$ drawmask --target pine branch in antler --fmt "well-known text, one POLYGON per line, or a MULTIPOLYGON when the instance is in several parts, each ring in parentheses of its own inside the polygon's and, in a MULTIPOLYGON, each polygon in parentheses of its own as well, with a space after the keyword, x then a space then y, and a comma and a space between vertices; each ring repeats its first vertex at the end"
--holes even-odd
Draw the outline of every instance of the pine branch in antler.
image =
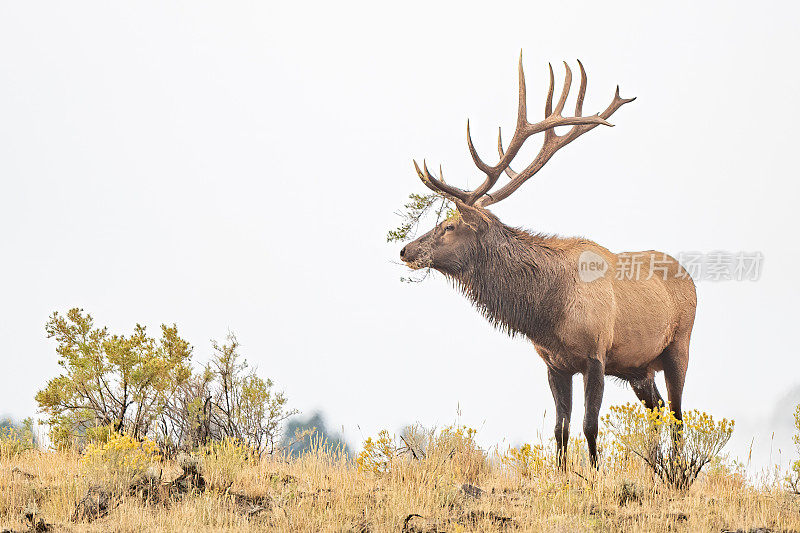
POLYGON ((408 202, 399 210, 394 213, 401 218, 401 223, 395 228, 388 231, 386 241, 391 242, 404 242, 415 238, 420 223, 429 215, 434 216, 437 223, 446 218, 457 216, 451 201, 438 193, 422 194, 413 193, 408 196, 408 202))

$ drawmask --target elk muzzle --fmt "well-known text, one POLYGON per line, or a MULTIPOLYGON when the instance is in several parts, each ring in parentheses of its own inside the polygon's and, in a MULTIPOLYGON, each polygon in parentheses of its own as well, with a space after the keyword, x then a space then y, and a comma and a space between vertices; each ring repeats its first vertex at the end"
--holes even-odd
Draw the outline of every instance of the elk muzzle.
POLYGON ((413 269, 418 269, 427 267, 430 263, 430 253, 424 253, 422 245, 421 247, 418 239, 403 247, 400 252, 400 258, 406 265, 413 269))

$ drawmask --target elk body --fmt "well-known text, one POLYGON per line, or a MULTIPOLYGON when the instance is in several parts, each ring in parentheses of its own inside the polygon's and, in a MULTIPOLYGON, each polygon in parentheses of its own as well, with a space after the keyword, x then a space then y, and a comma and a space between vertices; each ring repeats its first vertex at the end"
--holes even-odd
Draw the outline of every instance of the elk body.
POLYGON ((620 107, 634 99, 621 99, 618 87, 613 100, 604 112, 584 118, 581 114, 587 79, 580 61, 581 81, 574 117, 562 117, 572 78, 568 64, 561 97, 553 109, 553 71, 550 67, 550 88, 546 100, 544 121, 532 124, 527 121, 525 81, 520 57, 519 72, 519 106, 516 130, 506 150, 498 136, 499 163, 492 167, 481 160, 473 146, 467 125, 468 146, 475 164, 487 177, 473 192, 457 188, 414 164, 424 185, 455 203, 458 216, 451 217, 403 248, 399 255, 410 268, 433 268, 452 280, 493 325, 509 333, 527 336, 545 363, 556 408, 555 436, 559 458, 564 464, 572 404, 572 379, 575 374, 583 374, 585 409, 583 428, 592 463, 597 464, 596 442, 605 375, 611 375, 629 382, 638 398, 650 409, 662 401, 654 382, 654 372, 663 371, 671 410, 681 419, 681 399, 688 362, 688 353, 696 306, 695 285, 688 274, 673 257, 654 251, 615 254, 588 239, 545 236, 504 225, 487 207, 507 197, 539 170, 557 150, 598 125, 611 126, 606 120, 620 107), (509 166, 526 139, 539 132, 545 133, 542 149, 530 165, 517 174, 509 166), (503 172, 511 179, 503 186, 492 192, 503 172), (554 127, 573 126, 566 134, 556 136, 554 127))

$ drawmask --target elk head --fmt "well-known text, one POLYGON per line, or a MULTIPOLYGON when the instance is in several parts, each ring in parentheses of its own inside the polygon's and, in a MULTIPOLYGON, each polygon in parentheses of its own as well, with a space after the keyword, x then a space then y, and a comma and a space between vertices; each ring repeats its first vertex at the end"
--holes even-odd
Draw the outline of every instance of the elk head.
POLYGON ((464 271, 471 264, 486 233, 498 220, 487 210, 470 206, 461 202, 456 202, 457 213, 452 215, 425 234, 403 248, 400 253, 401 257, 409 267, 416 269, 429 267, 451 275, 456 275, 464 271))
POLYGON ((606 120, 621 106, 634 100, 620 98, 618 86, 611 104, 602 112, 589 116, 581 116, 587 81, 583 65, 578 61, 581 79, 574 116, 562 117, 572 81, 572 72, 565 62, 566 73, 563 87, 559 100, 553 109, 554 79, 552 66, 549 67, 550 83, 545 105, 545 119, 531 124, 527 119, 525 78, 520 54, 519 67, 519 98, 516 128, 508 147, 504 149, 500 131, 497 145, 500 161, 491 167, 479 157, 472 141, 468 121, 467 126, 468 147, 474 163, 485 176, 483 183, 471 192, 446 183, 441 172, 438 178, 429 171, 424 161, 422 170, 414 160, 415 169, 420 179, 429 189, 453 202, 459 215, 449 218, 403 248, 400 253, 401 259, 412 268, 430 267, 449 275, 457 275, 469 267, 471 261, 489 239, 504 227, 486 207, 508 197, 542 168, 558 150, 598 125, 613 126, 606 120), (544 140, 541 150, 531 163, 521 172, 514 172, 509 166, 526 140, 535 134, 544 132, 544 140), (492 191, 503 172, 511 179, 504 186, 492 191), (560 126, 572 126, 565 134, 557 135, 553 129, 560 126))

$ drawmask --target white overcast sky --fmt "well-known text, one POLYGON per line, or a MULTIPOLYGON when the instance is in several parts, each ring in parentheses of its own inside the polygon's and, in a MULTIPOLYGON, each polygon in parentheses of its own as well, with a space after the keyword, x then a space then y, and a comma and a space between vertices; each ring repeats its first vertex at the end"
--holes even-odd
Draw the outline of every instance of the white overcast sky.
MULTIPOLYGON (((54 346, 43 330, 49 313, 81 306, 114 331, 125 332, 141 321, 155 334, 160 323, 177 323, 201 363, 209 356, 211 338, 222 339, 229 329, 238 335, 247 358, 285 390, 292 404, 307 414, 318 408, 354 443, 384 427, 393 430, 412 421, 441 426, 457 419, 478 428, 482 444, 514 444, 551 436, 553 408, 544 365, 528 343, 496 333, 441 276, 414 285, 402 284, 397 244, 385 244, 385 232, 399 222, 394 213, 409 192, 421 192, 410 158, 442 163, 451 181, 474 186, 478 180, 464 141, 467 116, 480 152, 491 158, 498 124, 511 134, 516 112, 516 60, 523 48, 532 119, 542 112, 547 63, 582 60, 590 76, 585 111, 604 110, 618 82, 623 96, 639 97, 614 115, 615 129, 598 128, 558 154, 537 177, 494 210, 507 223, 559 234, 587 236, 615 251, 761 251, 766 259, 760 282, 701 283, 684 404, 739 421, 732 451, 745 458, 752 438, 761 458, 789 452, 791 396, 800 402, 797 330, 798 274, 798 54, 797 6, 789 2, 571 2, 470 3, 214 2, 14 2, 0 3, 0 216, 2 248, 0 267, 0 412, 19 418, 35 413, 34 393, 59 372, 54 346)), ((631 390, 609 379, 604 405, 635 400, 631 390)), ((581 428, 580 380, 576 378, 573 432, 581 428)))

